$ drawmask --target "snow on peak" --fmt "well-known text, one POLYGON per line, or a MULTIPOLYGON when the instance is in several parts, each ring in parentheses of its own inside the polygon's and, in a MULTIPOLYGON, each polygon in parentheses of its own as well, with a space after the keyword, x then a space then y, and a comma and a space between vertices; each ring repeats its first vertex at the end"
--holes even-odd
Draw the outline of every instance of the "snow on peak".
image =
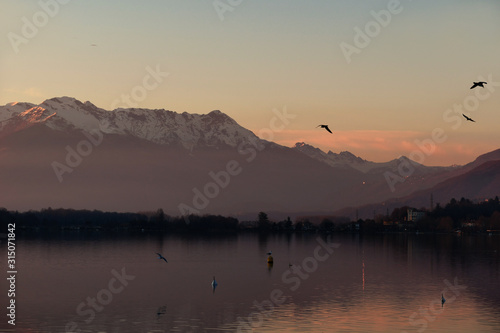
POLYGON ((24 103, 11 104, 0 108, 0 121, 17 116, 28 122, 38 122, 43 120, 46 126, 57 131, 79 130, 88 132, 98 130, 106 134, 126 135, 150 141, 159 144, 179 144, 190 150, 198 146, 215 146, 224 145, 235 147, 242 142, 254 142, 259 139, 250 131, 242 127, 230 117, 219 110, 212 111, 207 114, 192 114, 185 112, 179 113, 162 109, 122 108, 109 111, 97 107, 89 101, 83 103, 74 98, 65 96, 48 99, 37 106, 24 103))
POLYGON ((343 151, 339 153, 333 153, 332 151, 324 152, 318 148, 314 147, 303 142, 295 143, 294 149, 295 149, 309 156, 310 157, 323 162, 331 166, 336 167, 349 168, 353 168, 364 173, 370 172, 372 169, 376 168, 381 165, 378 163, 367 161, 347 151, 343 151))
POLYGON ((43 108, 39 106, 35 106, 19 114, 19 117, 25 121, 30 123, 34 123, 43 122, 52 117, 55 115, 55 112, 50 112, 43 108))
POLYGON ((27 103, 11 103, 3 107, 0 107, 0 130, 4 136, 30 127, 33 125, 40 123, 45 123, 55 116, 55 112, 52 112, 40 106, 33 106, 27 103))
POLYGON ((361 158, 356 156, 348 151, 343 151, 338 154, 330 151, 326 154, 332 159, 341 162, 351 163, 362 164, 366 163, 367 161, 361 158))
POLYGON ((325 153, 320 149, 307 144, 303 142, 295 143, 294 149, 299 151, 315 159, 334 167, 342 167, 344 168, 349 167, 365 173, 382 173, 389 170, 397 173, 401 163, 409 163, 418 168, 423 167, 423 166, 411 160, 404 156, 400 156, 399 158, 386 162, 379 163, 365 160, 355 155, 348 151, 342 151, 339 153, 335 153, 331 151, 325 153))
POLYGON ((40 105, 56 113, 57 116, 50 122, 48 122, 47 126, 56 130, 64 130, 69 127, 80 129, 86 131, 90 131, 99 127, 99 122, 93 108, 86 107, 86 105, 74 98, 65 96, 65 97, 52 98, 46 100, 40 105))
POLYGON ((49 99, 45 100, 42 104, 54 102, 54 103, 65 104, 74 104, 78 102, 81 103, 81 102, 74 98, 66 96, 61 96, 63 97, 56 97, 49 99))
POLYGON ((4 106, 0 106, 0 122, 2 122, 12 118, 21 113, 35 106, 35 105, 30 103, 26 103, 12 102, 14 103, 9 103, 4 106))

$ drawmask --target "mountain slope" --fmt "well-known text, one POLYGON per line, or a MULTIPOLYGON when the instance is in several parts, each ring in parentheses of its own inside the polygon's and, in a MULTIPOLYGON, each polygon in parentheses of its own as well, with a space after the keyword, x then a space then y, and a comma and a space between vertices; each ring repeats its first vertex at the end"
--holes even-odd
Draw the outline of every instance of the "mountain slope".
MULTIPOLYGON (((363 193, 368 192, 370 196, 374 193, 379 193, 384 199, 392 197, 401 197, 417 191, 431 187, 444 180, 457 174, 454 172, 461 168, 456 166, 448 167, 429 167, 413 161, 404 156, 395 159, 388 162, 380 163, 368 161, 356 156, 349 152, 345 151, 337 154, 330 151, 325 153, 319 149, 301 142, 296 144, 293 149, 302 153, 316 160, 335 168, 352 169, 358 170, 364 174, 362 182, 366 185, 360 195, 363 200, 363 193), (392 193, 388 196, 384 195, 389 188, 392 193), (373 187, 367 191, 366 187, 373 187)), ((380 197, 374 199, 379 202, 380 197)))
POLYGON ((171 111, 163 110, 135 109, 119 109, 108 111, 97 107, 89 102, 83 103, 73 98, 67 97, 47 99, 38 106, 25 103, 14 103, 0 108, 0 129, 5 135, 37 123, 42 123, 51 129, 58 131, 78 130, 88 132, 99 130, 103 133, 130 136, 160 144, 179 144, 189 149, 199 146, 216 146, 221 144, 235 147, 240 143, 260 141, 252 132, 240 126, 232 119, 218 110, 213 111, 205 115, 191 114, 185 112, 181 114, 171 111))
POLYGON ((80 208, 125 211, 164 208, 168 213, 178 215, 186 212, 232 214, 243 212, 276 209, 329 210, 333 202, 343 204, 349 202, 345 193, 353 194, 351 184, 360 177, 356 170, 334 170, 290 149, 262 140, 220 111, 214 111, 204 115, 191 114, 160 110, 133 109, 108 111, 97 108, 90 102, 83 103, 69 97, 48 99, 38 106, 16 104, 0 108, 0 113, 4 119, 0 144, 0 183, 2 187, 0 206, 23 210, 50 207, 80 208))
POLYGON ((207 114, 178 113, 166 110, 128 109, 104 110, 89 102, 83 103, 70 97, 51 98, 38 105, 27 103, 12 103, 0 108, 0 205, 9 209, 25 210, 53 207, 123 211, 155 210, 162 207, 167 214, 178 215, 193 213, 204 214, 208 213, 228 215, 255 214, 260 211, 280 211, 292 216, 294 212, 329 212, 346 207, 363 205, 403 196, 434 185, 448 177, 456 169, 417 167, 415 173, 392 191, 384 175, 388 171, 397 171, 399 164, 409 160, 399 159, 384 164, 366 161, 347 152, 338 154, 326 153, 305 144, 290 148, 260 139, 221 111, 213 111, 207 114))
POLYGON ((443 205, 449 202, 452 198, 459 199, 463 197, 473 200, 479 201, 500 195, 500 159, 496 160, 488 160, 485 158, 494 158, 497 154, 491 154, 483 159, 485 162, 461 174, 454 176, 439 183, 431 188, 416 192, 404 197, 391 199, 374 204, 366 205, 354 208, 347 208, 339 210, 335 213, 342 215, 354 217, 356 213, 361 218, 372 218, 374 212, 377 214, 384 214, 388 211, 391 212, 395 208, 406 206, 430 209, 431 195, 435 204, 439 203, 443 205))
POLYGON ((210 213, 231 214, 272 209, 289 210, 328 210, 334 202, 346 204, 348 196, 354 195, 349 185, 359 176, 355 171, 350 172, 342 170, 333 173, 330 167, 321 165, 288 149, 268 144, 260 151, 252 146, 246 146, 243 154, 229 147, 200 149, 190 151, 178 146, 160 145, 143 140, 117 135, 106 135, 98 146, 94 146, 88 155, 76 154, 82 142, 91 142, 79 132, 66 133, 51 130, 41 124, 37 124, 2 141, 0 153, 0 182, 2 189, 1 205, 13 209, 37 209, 47 207, 65 207, 125 211, 150 210, 162 207, 170 214, 181 215, 181 203, 200 214, 210 213))

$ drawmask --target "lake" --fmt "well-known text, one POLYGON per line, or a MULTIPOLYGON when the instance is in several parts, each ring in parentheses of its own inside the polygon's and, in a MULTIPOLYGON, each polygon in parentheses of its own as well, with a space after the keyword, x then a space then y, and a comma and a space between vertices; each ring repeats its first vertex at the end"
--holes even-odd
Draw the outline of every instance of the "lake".
MULTIPOLYGON (((16 320, 15 332, 252 332, 412 332, 500 332, 500 235, 465 235, 393 234, 373 235, 339 234, 324 236, 317 234, 268 234, 244 233, 220 236, 200 235, 167 235, 144 233, 136 235, 108 234, 102 231, 68 231, 47 235, 22 234, 17 232, 16 320), (156 252, 162 253, 169 262, 158 259, 156 252), (269 250, 274 260, 272 265, 267 263, 269 250), (218 285, 213 290, 212 283, 214 275, 218 285)), ((0 243, 2 263, 7 256, 7 245, 4 240, 0 243)), ((8 324, 4 314, 0 327, 3 332, 14 327, 8 324)), ((8 288, 7 279, 2 279, 1 289, 4 296, 8 288)))

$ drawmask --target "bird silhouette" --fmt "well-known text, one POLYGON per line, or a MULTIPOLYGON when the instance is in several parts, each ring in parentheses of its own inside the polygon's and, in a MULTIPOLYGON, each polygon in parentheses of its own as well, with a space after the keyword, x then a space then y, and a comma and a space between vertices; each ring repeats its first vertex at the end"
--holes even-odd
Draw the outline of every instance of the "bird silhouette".
POLYGON ((446 298, 445 300, 443 293, 442 296, 442 300, 441 298, 442 303, 442 307, 443 307, 445 302, 446 302, 446 298))
POLYGON ((331 133, 333 132, 329 129, 328 125, 319 125, 316 127, 320 127, 325 129, 329 132, 331 133))
POLYGON ((466 119, 467 121, 476 122, 471 118, 469 117, 464 114, 462 114, 466 119))
POLYGON ((213 293, 214 293, 216 288, 218 284, 215 279, 215 276, 213 276, 213 281, 211 282, 213 293))
POLYGON ((157 319, 158 319, 163 315, 166 313, 166 306, 162 306, 158 308, 157 313, 157 319))
POLYGON ((167 263, 168 263, 168 262, 165 257, 164 257, 159 253, 155 253, 158 255, 158 259, 163 260, 167 263))
POLYGON ((473 82, 473 86, 469 89, 472 89, 476 87, 480 87, 484 88, 484 84, 487 84, 487 82, 481 81, 479 82, 473 82))

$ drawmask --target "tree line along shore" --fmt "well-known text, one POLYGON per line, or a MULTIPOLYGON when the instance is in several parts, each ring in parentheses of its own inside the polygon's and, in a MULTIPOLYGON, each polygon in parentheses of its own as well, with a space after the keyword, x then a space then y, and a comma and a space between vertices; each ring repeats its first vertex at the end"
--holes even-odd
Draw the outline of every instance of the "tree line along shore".
POLYGON ((95 210, 54 209, 50 208, 35 211, 31 210, 26 212, 10 211, 4 208, 0 208, 0 222, 4 224, 15 223, 17 230, 58 230, 119 230, 140 231, 153 230, 167 232, 231 232, 248 231, 271 232, 322 232, 326 233, 341 232, 375 233, 380 232, 468 232, 472 233, 483 232, 500 232, 500 204, 498 196, 494 198, 475 203, 468 199, 463 198, 459 200, 453 199, 444 206, 436 205, 432 210, 405 206, 394 209, 392 213, 384 215, 380 214, 368 219, 362 219, 352 220, 346 217, 332 216, 322 216, 300 217, 293 222, 289 217, 283 220, 275 221, 270 220, 265 212, 257 212, 255 220, 245 221, 240 221, 236 218, 218 215, 206 215, 170 216, 164 213, 162 209, 152 212, 125 213, 117 212, 106 212, 95 210))

